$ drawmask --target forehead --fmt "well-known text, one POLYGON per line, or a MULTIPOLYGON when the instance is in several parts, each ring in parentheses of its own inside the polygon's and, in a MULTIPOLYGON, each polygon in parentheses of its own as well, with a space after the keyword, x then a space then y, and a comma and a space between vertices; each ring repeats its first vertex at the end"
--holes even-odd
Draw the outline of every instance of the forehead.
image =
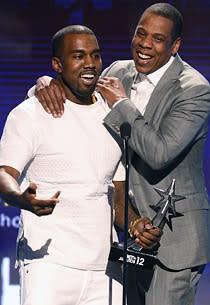
POLYGON ((137 30, 138 28, 142 28, 145 30, 154 34, 161 34, 167 36, 171 36, 172 34, 173 27, 174 25, 172 20, 167 18, 163 16, 156 15, 155 13, 149 12, 145 12, 141 17, 137 26, 137 30))
POLYGON ((90 34, 67 34, 64 36, 63 45, 64 50, 68 49, 69 51, 72 50, 78 50, 89 51, 97 49, 99 49, 98 43, 95 36, 90 34))

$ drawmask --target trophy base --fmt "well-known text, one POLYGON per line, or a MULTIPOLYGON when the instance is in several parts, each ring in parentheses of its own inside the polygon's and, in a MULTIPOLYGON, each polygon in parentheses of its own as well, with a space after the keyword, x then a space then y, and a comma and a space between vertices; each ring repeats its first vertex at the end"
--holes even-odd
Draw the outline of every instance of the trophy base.
MULTIPOLYGON (((135 265, 141 268, 152 269, 153 269, 153 267, 157 262, 158 261, 156 257, 157 251, 146 250, 141 248, 140 246, 136 244, 134 240, 129 238, 128 240, 127 257, 127 263, 130 264, 135 265)), ((124 246, 123 243, 120 243, 114 242, 111 247, 111 248, 109 256, 109 260, 123 262, 123 250, 124 246)))

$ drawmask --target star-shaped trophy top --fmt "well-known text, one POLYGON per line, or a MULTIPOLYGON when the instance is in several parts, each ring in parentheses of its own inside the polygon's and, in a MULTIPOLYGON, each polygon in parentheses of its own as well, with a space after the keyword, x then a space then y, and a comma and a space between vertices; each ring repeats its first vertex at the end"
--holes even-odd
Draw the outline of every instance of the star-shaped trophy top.
POLYGON ((175 179, 173 179, 170 185, 167 189, 168 190, 162 190, 158 188, 154 188, 156 192, 160 195, 161 198, 159 202, 155 205, 150 206, 151 208, 157 212, 152 221, 154 226, 157 227, 163 227, 166 221, 167 221, 168 224, 170 228, 171 226, 170 221, 166 219, 166 215, 168 211, 169 212, 173 214, 173 216, 177 217, 178 216, 182 216, 182 214, 176 212, 175 206, 175 202, 186 198, 184 196, 176 195, 175 192, 175 179))

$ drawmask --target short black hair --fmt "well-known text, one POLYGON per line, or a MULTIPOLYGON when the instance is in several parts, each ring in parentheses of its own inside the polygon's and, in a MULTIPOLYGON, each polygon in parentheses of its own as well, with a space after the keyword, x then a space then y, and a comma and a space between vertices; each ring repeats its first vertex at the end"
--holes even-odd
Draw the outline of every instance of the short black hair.
POLYGON ((144 13, 146 12, 150 12, 155 14, 159 16, 162 16, 169 19, 173 21, 173 28, 172 37, 172 41, 175 41, 179 36, 180 38, 182 34, 183 24, 183 19, 182 15, 174 6, 167 3, 157 3, 153 5, 152 5, 145 10, 144 13))
POLYGON ((63 43, 65 35, 70 34, 82 34, 95 35, 93 31, 87 27, 83 25, 71 25, 61 29, 57 32, 54 35, 52 39, 52 56, 55 57, 60 57, 60 52, 63 45, 63 43))

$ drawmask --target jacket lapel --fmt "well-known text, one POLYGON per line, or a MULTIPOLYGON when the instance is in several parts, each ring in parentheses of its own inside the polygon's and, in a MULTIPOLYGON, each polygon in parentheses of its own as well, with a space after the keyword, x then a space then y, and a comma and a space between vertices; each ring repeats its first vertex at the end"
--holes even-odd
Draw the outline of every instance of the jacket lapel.
POLYGON ((178 85, 178 76, 182 70, 183 68, 183 64, 181 59, 178 54, 177 54, 173 62, 161 78, 155 88, 152 94, 148 103, 144 114, 144 118, 149 122, 150 122, 154 114, 154 113, 158 113, 158 109, 157 109, 160 105, 162 103, 166 103, 166 96, 168 96, 168 93, 171 92, 171 89, 178 85))
POLYGON ((131 89, 134 79, 134 78, 136 71, 134 63, 133 65, 127 73, 126 72, 122 80, 122 82, 123 86, 128 97, 129 99, 131 94, 131 89))

